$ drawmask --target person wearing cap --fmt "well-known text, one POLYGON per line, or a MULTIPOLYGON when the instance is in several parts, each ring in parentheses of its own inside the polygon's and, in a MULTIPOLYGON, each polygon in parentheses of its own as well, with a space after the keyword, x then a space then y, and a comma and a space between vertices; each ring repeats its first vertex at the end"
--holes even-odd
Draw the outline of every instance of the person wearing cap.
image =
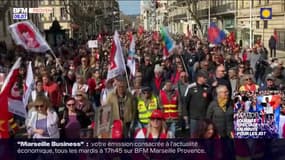
POLYGON ((184 95, 186 100, 185 104, 189 111, 190 129, 191 136, 193 136, 196 127, 199 120, 203 119, 206 117, 206 113, 208 105, 211 99, 211 93, 210 88, 207 84, 207 80, 208 76, 207 72, 204 70, 199 70, 197 73, 196 78, 196 82, 192 83, 188 85, 184 95))
POLYGON ((135 138, 142 139, 161 139, 172 138, 174 137, 172 133, 173 132, 168 131, 167 128, 164 116, 164 113, 160 110, 157 109, 153 111, 150 117, 150 120, 148 124, 145 128, 139 129, 135 135, 135 138))
POLYGON ((157 97, 152 94, 152 91, 150 87, 148 86, 142 88, 142 96, 140 97, 138 97, 138 102, 137 108, 139 124, 140 122, 141 126, 145 126, 149 123, 149 119, 152 112, 154 110, 159 108, 159 102, 157 97))
POLYGON ((32 106, 34 107, 34 111, 30 112, 30 114, 26 120, 26 126, 28 133, 28 135, 34 139, 49 138, 60 138, 59 130, 58 125, 58 120, 59 122, 58 116, 56 112, 52 107, 50 102, 49 99, 44 96, 38 96, 34 102, 32 102, 32 106))
POLYGON ((275 84, 275 79, 273 75, 272 74, 268 74, 266 77, 266 81, 264 85, 259 89, 262 91, 268 90, 271 91, 278 90, 278 88, 275 84))

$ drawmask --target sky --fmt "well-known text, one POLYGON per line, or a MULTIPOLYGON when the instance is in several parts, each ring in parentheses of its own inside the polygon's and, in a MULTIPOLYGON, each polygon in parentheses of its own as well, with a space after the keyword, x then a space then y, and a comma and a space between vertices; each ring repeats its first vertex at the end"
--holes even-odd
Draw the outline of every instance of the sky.
POLYGON ((121 11, 125 14, 129 15, 140 14, 140 0, 118 0, 120 8, 121 11))

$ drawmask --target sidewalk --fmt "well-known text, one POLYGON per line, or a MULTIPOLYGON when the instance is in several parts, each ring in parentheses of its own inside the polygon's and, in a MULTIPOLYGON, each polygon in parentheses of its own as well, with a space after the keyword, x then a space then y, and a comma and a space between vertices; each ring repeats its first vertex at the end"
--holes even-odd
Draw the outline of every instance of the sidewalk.
MULTIPOLYGON (((278 58, 284 61, 285 59, 285 51, 277 50, 276 53, 277 58, 278 58)), ((270 50, 268 55, 270 56, 270 50)))

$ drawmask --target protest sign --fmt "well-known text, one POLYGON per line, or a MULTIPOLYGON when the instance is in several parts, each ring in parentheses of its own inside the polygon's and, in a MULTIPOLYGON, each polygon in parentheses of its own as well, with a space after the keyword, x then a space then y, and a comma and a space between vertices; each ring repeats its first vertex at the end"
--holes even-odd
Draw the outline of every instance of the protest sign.
POLYGON ((95 121, 96 123, 94 135, 96 137, 105 138, 109 138, 111 125, 111 106, 100 106, 96 112, 96 117, 95 121))
POLYGON ((98 41, 96 40, 89 40, 88 43, 88 48, 98 48, 98 41))

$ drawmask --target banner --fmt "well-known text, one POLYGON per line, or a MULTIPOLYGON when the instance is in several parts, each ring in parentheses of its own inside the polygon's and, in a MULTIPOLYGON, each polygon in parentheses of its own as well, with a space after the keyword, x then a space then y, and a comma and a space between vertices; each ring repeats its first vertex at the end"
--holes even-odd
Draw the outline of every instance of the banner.
POLYGON ((0 139, 3 138, 9 138, 8 120, 12 117, 12 114, 8 112, 8 97, 10 94, 12 86, 16 83, 18 75, 19 75, 19 70, 21 62, 21 58, 17 58, 19 59, 15 62, 5 80, 3 85, 1 89, 0 98, 0 105, 1 103, 0 112, 0 139))
POLYGON ((23 22, 18 22, 9 26, 9 29, 12 37, 16 45, 20 45, 26 49, 27 51, 36 52, 45 52, 51 49, 36 27, 31 21, 21 21, 23 22))
POLYGON ((245 93, 239 94, 235 97, 234 114, 234 137, 237 138, 278 138, 282 136, 279 131, 280 125, 279 123, 280 119, 280 108, 281 99, 283 95, 282 93, 263 93, 251 93, 249 94, 245 93))

